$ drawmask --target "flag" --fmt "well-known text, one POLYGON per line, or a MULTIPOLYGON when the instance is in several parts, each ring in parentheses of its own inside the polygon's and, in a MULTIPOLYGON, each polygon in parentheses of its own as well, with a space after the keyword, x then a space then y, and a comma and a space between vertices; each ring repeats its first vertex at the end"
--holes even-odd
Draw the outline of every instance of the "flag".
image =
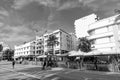
POLYGON ((98 15, 95 19, 96 20, 98 21, 99 19, 98 15))

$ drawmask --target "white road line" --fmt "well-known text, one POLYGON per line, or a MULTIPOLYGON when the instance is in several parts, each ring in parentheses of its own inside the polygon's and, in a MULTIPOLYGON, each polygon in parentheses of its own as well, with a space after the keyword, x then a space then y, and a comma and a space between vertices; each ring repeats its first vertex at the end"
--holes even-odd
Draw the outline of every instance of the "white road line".
POLYGON ((21 74, 26 76, 35 78, 40 79, 42 77, 40 76, 38 77, 34 75, 32 75, 25 73, 21 72, 17 72, 14 70, 7 69, 5 68, 0 68, 2 69, 14 72, 18 74, 21 74))
POLYGON ((53 76, 54 75, 58 73, 60 72, 52 73, 48 73, 48 71, 44 72, 46 73, 35 75, 37 74, 32 75, 34 74, 30 74, 21 72, 17 72, 17 71, 5 68, 1 68, 0 66, 0 68, 6 70, 17 73, 17 74, 21 74, 26 76, 31 77, 38 79, 41 79, 42 77, 42 79, 53 76), (45 75, 45 76, 44 77, 44 75, 45 75))

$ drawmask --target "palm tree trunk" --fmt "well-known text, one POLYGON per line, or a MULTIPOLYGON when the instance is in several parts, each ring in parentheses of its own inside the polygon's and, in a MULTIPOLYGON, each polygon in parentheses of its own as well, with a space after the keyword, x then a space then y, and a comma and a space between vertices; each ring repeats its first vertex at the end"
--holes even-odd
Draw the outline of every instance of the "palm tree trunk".
POLYGON ((52 51, 53 49, 52 53, 53 51, 53 55, 55 55, 54 48, 54 46, 52 46, 52 51))
POLYGON ((82 58, 80 62, 80 67, 82 71, 84 64, 83 66, 84 60, 84 56, 80 57, 82 58))

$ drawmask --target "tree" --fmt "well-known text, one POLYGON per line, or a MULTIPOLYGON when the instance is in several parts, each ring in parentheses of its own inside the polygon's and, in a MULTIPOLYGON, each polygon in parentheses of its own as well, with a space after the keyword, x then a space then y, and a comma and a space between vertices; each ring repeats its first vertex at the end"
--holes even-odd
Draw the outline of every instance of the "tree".
POLYGON ((3 47, 0 43, 0 53, 3 49, 3 47))
POLYGON ((0 61, 2 58, 2 53, 3 47, 0 43, 0 61))
MULTIPOLYGON (((87 52, 86 53, 90 51, 91 51, 91 41, 86 38, 87 37, 81 37, 83 38, 79 38, 79 42, 78 49, 79 50, 83 52, 87 52)), ((83 67, 84 57, 85 56, 80 57, 82 58, 80 62, 81 69, 83 67)))
POLYGON ((2 57, 3 57, 4 60, 8 60, 8 61, 12 60, 12 59, 14 55, 14 50, 10 49, 6 49, 3 53, 2 57))
POLYGON ((56 54, 54 52, 54 46, 57 44, 59 44, 58 39, 55 35, 51 34, 53 35, 49 35, 49 37, 47 41, 47 47, 48 45, 51 49, 52 47, 52 54, 56 54))
POLYGON ((91 51, 91 41, 86 38, 87 37, 81 37, 83 38, 79 38, 79 42, 78 49, 82 51, 83 52, 87 52, 91 51))

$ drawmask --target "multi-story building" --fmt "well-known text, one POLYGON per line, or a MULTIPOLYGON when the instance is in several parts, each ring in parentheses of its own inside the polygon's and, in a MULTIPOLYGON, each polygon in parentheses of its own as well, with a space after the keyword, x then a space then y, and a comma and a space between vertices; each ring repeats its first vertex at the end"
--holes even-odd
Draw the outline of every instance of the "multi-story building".
POLYGON ((57 44, 54 46, 55 54, 63 54, 69 51, 71 51, 71 50, 75 50, 75 48, 76 46, 75 46, 75 41, 74 40, 77 40, 75 39, 76 38, 75 35, 73 36, 73 34, 72 35, 66 32, 64 30, 61 29, 59 29, 52 32, 52 33, 47 33, 47 34, 42 35, 44 36, 44 52, 47 52, 50 48, 47 46, 47 41, 50 35, 55 35, 57 38, 59 44, 57 44), (73 38, 74 37, 74 38, 73 38))
POLYGON ((25 57, 28 56, 34 56, 35 54, 35 39, 34 41, 28 42, 21 45, 15 46, 15 50, 14 57, 15 58, 22 56, 24 57, 25 55, 25 57))
POLYGON ((43 55, 44 51, 44 40, 43 36, 39 37, 40 36, 36 36, 36 42, 35 49, 35 53, 39 55, 43 55))
POLYGON ((92 40, 93 46, 94 48, 92 49, 96 49, 100 51, 111 53, 120 53, 120 20, 118 19, 119 15, 115 15, 115 16, 110 17, 100 20, 97 21, 89 25, 88 32, 90 36, 89 37, 90 40, 92 40))
POLYGON ((51 47, 47 45, 47 41, 50 35, 55 35, 57 39, 58 43, 58 45, 57 43, 54 47, 55 54, 63 54, 72 50, 76 50, 76 36, 74 34, 70 34, 61 29, 60 29, 53 31, 54 32, 43 34, 45 35, 38 37, 40 36, 36 36, 36 39, 30 42, 28 42, 24 44, 17 46, 15 46, 15 53, 14 57, 27 56, 33 56, 42 55, 46 53, 48 53, 48 50, 50 53, 51 47))
POLYGON ((78 38, 88 36, 89 34, 87 32, 88 28, 88 24, 89 25, 95 22, 97 20, 95 19, 99 19, 98 18, 96 14, 90 14, 90 15, 83 17, 79 19, 75 20, 74 24, 76 37, 78 38))

